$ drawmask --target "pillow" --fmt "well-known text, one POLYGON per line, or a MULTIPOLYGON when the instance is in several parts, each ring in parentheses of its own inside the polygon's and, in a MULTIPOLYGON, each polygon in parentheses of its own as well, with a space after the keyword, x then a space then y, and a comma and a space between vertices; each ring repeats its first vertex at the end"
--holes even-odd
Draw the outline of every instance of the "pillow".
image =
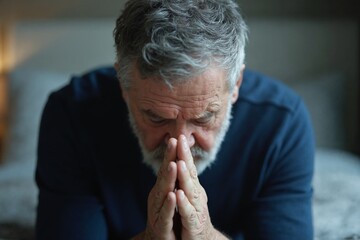
POLYGON ((314 129, 317 147, 325 147, 342 149, 346 149, 345 122, 345 117, 346 113, 345 108, 345 79, 341 73, 329 73, 328 74, 324 74, 317 77, 312 77, 301 81, 293 82, 289 84, 303 99, 305 104, 308 108, 314 129))
POLYGON ((17 70, 9 74, 9 122, 7 135, 4 142, 4 152, 3 159, 5 163, 14 161, 21 162, 35 162, 38 133, 41 114, 49 93, 65 84, 69 79, 68 74, 53 72, 31 70, 17 70))
POLYGON ((313 209, 315 233, 315 239, 355 239, 355 235, 360 234, 360 210, 359 206, 360 198, 360 158, 348 152, 337 150, 336 149, 318 149, 315 156, 315 170, 313 182, 314 192, 313 205, 313 209))
POLYGON ((33 227, 35 223, 35 215, 37 190, 35 185, 34 178, 38 132, 41 115, 44 105, 50 92, 60 87, 66 83, 69 78, 67 74, 43 71, 27 70, 17 70, 9 75, 9 123, 7 135, 4 142, 4 146, 3 163, 0 167, 0 233, 9 232, 9 227, 13 231, 17 232, 24 227, 33 227), (16 228, 21 225, 21 228, 16 228))

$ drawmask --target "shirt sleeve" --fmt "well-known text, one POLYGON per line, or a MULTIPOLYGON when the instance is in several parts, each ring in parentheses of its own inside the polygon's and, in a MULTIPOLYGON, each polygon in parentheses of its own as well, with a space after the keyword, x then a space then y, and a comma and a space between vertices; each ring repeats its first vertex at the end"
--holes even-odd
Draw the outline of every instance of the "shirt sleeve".
POLYGON ((91 156, 84 147, 79 144, 82 140, 77 133, 75 127, 78 121, 73 116, 72 111, 76 111, 70 108, 65 98, 58 93, 51 95, 45 107, 41 122, 38 146, 38 159, 36 171, 36 180, 39 190, 39 196, 37 212, 36 229, 36 235, 38 240, 47 239, 51 239, 55 240, 59 239, 94 240, 107 239, 107 230, 102 206, 98 200, 95 187, 94 172, 91 156))
POLYGON ((314 153, 314 141, 312 128, 307 111, 301 99, 294 110, 286 116, 278 129, 275 137, 266 152, 260 173, 259 172, 260 179, 258 189, 252 200, 252 204, 247 229, 244 233, 245 239, 275 239, 280 240, 297 239, 302 240, 313 239, 312 206, 312 184, 314 153))

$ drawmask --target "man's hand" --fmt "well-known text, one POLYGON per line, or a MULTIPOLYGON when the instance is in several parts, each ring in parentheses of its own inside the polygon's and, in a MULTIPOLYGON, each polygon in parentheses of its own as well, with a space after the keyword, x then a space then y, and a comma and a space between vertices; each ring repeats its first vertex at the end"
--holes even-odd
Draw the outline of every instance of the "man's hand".
POLYGON ((207 205, 207 196, 205 190, 201 185, 197 176, 197 172, 191 152, 185 136, 181 135, 178 140, 172 138, 169 140, 167 149, 164 160, 158 173, 157 180, 148 197, 148 223, 145 231, 132 239, 167 239, 172 240, 176 239, 174 228, 174 217, 177 205, 181 221, 181 239, 185 240, 200 239, 228 239, 212 226, 207 205), (179 185, 176 193, 174 192, 176 180, 178 180, 179 185))
POLYGON ((168 143, 168 144, 164 160, 158 173, 157 180, 148 197, 148 224, 144 234, 145 235, 143 239, 176 239, 173 229, 173 220, 176 204, 176 196, 174 192, 175 184, 177 177, 176 153, 177 147, 177 139, 171 138, 168 143))
POLYGON ((177 162, 177 176, 179 183, 179 189, 176 193, 176 197, 182 224, 182 234, 181 232, 182 239, 211 239, 219 233, 212 227, 207 204, 208 199, 205 190, 201 185, 197 176, 197 172, 191 152, 185 136, 181 135, 178 140, 177 149, 177 156, 179 160, 177 162))

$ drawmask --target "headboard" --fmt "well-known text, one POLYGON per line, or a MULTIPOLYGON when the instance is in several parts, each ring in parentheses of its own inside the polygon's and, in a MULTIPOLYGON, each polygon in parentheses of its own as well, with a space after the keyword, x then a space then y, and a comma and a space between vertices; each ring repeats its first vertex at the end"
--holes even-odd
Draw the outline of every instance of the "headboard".
MULTIPOLYGON (((319 115, 314 117, 315 130, 318 135, 332 133, 330 139, 326 134, 319 139, 319 146, 347 148, 357 152, 359 140, 359 114, 358 110, 359 102, 359 71, 359 27, 357 21, 345 20, 301 20, 273 19, 248 19, 249 33, 246 62, 247 67, 264 73, 285 82, 303 95, 327 88, 345 88, 342 93, 324 97, 324 101, 331 100, 327 103, 330 109, 333 102, 344 101, 344 105, 338 107, 344 112, 340 114, 335 110, 329 109, 332 116, 328 116, 329 112, 319 114, 324 108, 316 103, 317 99, 308 100, 308 105, 313 105, 315 101, 315 107, 309 106, 312 115, 319 115), (343 118, 343 122, 336 121, 329 125, 324 124, 328 129, 324 129, 322 121, 330 117, 337 118, 343 118), (333 79, 328 83, 323 79, 333 79), (323 130, 317 130, 320 126, 323 130)), ((9 28, 8 35, 9 43, 8 45, 11 71, 19 71, 23 69, 44 70, 69 74, 80 73, 100 65, 113 64, 115 57, 112 35, 115 19, 99 19, 97 20, 69 20, 16 22, 9 28)), ((310 98, 304 96, 305 100, 310 98)))

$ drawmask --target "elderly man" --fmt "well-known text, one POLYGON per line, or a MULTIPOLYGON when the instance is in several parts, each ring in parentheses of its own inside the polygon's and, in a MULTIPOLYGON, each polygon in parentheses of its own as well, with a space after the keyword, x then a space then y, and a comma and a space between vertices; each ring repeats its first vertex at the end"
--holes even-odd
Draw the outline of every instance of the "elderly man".
POLYGON ((44 111, 40 131, 36 179, 40 190, 37 223, 37 239, 43 239, 172 239, 312 239, 311 186, 313 167, 313 136, 306 111, 299 97, 280 83, 244 69, 244 49, 247 36, 247 28, 234 2, 230 0, 130 0, 116 23, 114 34, 117 53, 115 68, 102 68, 72 79, 68 85, 50 96, 44 111))

